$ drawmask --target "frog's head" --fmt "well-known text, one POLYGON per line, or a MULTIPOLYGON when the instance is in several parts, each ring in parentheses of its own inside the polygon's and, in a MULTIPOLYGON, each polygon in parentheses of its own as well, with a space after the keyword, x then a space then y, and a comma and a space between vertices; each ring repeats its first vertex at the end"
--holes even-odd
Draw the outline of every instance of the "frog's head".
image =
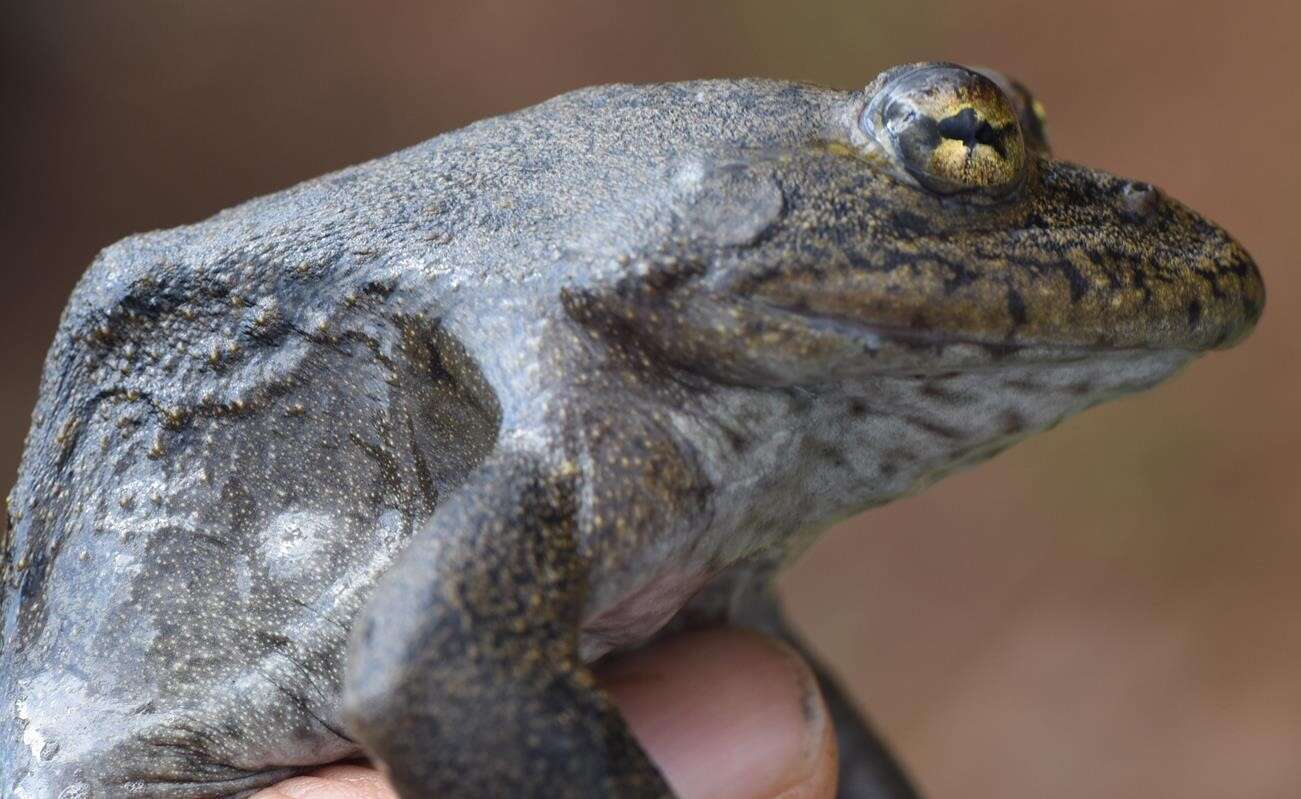
POLYGON ((1226 232, 1151 186, 1057 160, 1048 151, 1042 108, 1021 85, 998 74, 935 62, 890 68, 859 93, 788 84, 702 89, 695 98, 708 105, 711 90, 732 99, 712 101, 719 118, 711 128, 731 131, 726 148, 683 147, 664 183, 671 187, 674 240, 637 255, 613 302, 596 302, 639 330, 671 359, 732 381, 765 385, 819 384, 865 375, 948 372, 1000 364, 1054 363, 1151 353, 1167 373, 1199 352, 1231 345, 1251 330, 1264 305, 1263 283, 1251 258, 1226 232))

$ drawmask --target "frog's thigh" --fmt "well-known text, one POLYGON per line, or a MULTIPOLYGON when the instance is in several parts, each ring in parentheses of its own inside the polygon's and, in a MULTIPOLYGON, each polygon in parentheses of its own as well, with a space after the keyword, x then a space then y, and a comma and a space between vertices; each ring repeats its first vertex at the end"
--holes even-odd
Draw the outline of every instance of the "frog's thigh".
POLYGON ((485 799, 500 797, 563 799, 651 799, 671 796, 670 790, 579 659, 576 644, 585 566, 574 544, 572 490, 563 480, 550 479, 539 465, 524 456, 499 456, 480 469, 437 513, 379 585, 354 628, 345 695, 346 715, 351 732, 384 766, 403 799, 485 799))

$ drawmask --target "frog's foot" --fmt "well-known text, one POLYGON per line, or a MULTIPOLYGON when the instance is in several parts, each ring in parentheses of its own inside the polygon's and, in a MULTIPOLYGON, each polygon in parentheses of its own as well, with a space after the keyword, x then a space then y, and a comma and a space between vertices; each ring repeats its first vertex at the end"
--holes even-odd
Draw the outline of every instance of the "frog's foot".
POLYGON ((576 545, 572 481, 551 477, 531 457, 501 456, 483 467, 432 519, 382 581, 355 625, 345 693, 345 715, 351 732, 380 760, 403 799, 486 799, 505 796, 527 799, 663 799, 673 794, 581 661, 577 636, 586 582, 584 560, 576 545))

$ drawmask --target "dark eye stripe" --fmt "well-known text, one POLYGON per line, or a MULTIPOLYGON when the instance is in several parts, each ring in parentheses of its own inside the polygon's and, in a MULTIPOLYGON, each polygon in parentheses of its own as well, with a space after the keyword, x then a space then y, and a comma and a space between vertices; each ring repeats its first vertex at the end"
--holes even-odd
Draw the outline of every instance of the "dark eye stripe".
POLYGON ((1006 156, 1001 134, 972 108, 966 108, 958 113, 940 120, 938 124, 939 133, 946 139, 961 141, 969 150, 980 143, 992 147, 1002 156, 1006 156))

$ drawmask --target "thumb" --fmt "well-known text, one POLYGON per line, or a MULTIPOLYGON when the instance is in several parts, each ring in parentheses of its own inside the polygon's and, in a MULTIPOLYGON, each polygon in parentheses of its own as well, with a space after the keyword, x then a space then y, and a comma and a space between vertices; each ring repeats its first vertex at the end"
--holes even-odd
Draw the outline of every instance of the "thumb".
POLYGON ((835 735, 814 676, 808 665, 788 646, 750 631, 719 629, 675 636, 646 649, 617 659, 599 669, 598 676, 619 707, 633 732, 682 799, 833 799, 836 785, 835 735))
MULTIPOLYGON (((788 646, 754 633, 730 628, 682 634, 600 665, 597 678, 615 701, 632 730, 682 799, 834 799, 836 783, 836 753, 834 733, 814 676, 807 664, 788 646)), ((397 799, 376 771, 367 768, 343 765, 327 768, 311 776, 295 778, 256 795, 255 799, 397 799)))

